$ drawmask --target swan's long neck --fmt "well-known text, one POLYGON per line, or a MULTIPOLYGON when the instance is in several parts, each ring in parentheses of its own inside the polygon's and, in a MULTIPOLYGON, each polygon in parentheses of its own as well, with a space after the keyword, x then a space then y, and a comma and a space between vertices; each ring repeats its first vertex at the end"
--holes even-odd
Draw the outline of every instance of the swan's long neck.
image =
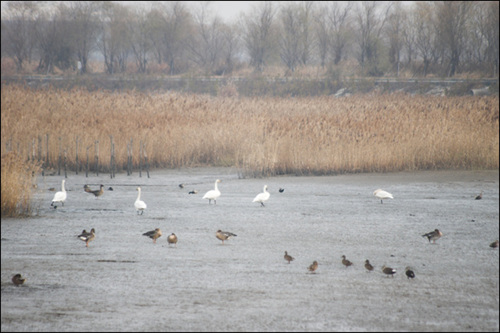
POLYGON ((267 186, 264 186, 263 191, 265 194, 267 191, 267 186))
POLYGON ((65 192, 65 182, 63 179, 62 184, 62 192, 65 192))
POLYGON ((218 187, 217 183, 218 183, 216 180, 215 185, 215 191, 218 191, 218 187))
POLYGON ((138 190, 138 196, 136 201, 140 201, 141 191, 140 187, 138 190))

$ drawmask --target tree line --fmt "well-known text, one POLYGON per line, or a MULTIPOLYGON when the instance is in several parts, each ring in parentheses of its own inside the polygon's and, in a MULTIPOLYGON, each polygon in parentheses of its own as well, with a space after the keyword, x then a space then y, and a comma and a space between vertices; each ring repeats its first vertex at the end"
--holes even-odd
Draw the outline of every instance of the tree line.
POLYGON ((2 9, 1 32, 1 56, 13 59, 18 72, 25 72, 27 64, 38 63, 36 71, 40 73, 52 73, 55 67, 65 70, 78 68, 81 73, 89 72, 89 58, 98 56, 106 73, 113 74, 133 70, 142 73, 156 73, 157 67, 169 75, 198 72, 207 75, 229 74, 244 64, 261 73, 267 66, 283 66, 289 74, 301 67, 313 65, 328 69, 332 75, 341 72, 344 64, 353 64, 358 74, 367 76, 398 75, 403 68, 415 76, 437 75, 450 77, 462 73, 475 72, 485 76, 498 77, 499 57, 499 1, 471 1, 389 2, 367 1, 360 2, 312 1, 276 2, 266 1, 257 3, 236 22, 227 23, 211 10, 211 2, 201 2, 196 6, 182 1, 152 2, 142 6, 131 6, 111 1, 71 1, 67 2, 7 1, 2 9))

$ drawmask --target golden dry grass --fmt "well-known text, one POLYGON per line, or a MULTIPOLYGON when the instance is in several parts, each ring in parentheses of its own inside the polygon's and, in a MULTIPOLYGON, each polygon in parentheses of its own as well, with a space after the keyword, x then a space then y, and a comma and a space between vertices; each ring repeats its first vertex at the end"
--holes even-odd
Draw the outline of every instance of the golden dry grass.
POLYGON ((31 203, 32 189, 36 182, 36 174, 39 170, 39 165, 34 162, 27 162, 13 151, 2 155, 1 160, 1 216, 29 216, 32 212, 32 207, 31 203))
POLYGON ((48 167, 56 168, 59 150, 66 150, 70 167, 75 168, 76 136, 80 142, 78 151, 80 163, 84 162, 87 146, 92 164, 94 160, 94 141, 99 140, 99 156, 102 172, 107 172, 110 159, 110 135, 114 138, 117 169, 125 169, 127 161, 127 144, 133 139, 133 162, 136 169, 139 163, 139 142, 144 142, 151 167, 168 168, 200 166, 236 166, 247 176, 262 176, 280 174, 310 174, 317 175, 350 172, 381 172, 430 169, 497 169, 499 162, 499 97, 440 97, 399 95, 297 98, 226 98, 174 93, 148 94, 132 91, 123 93, 72 91, 51 89, 34 91, 17 86, 2 86, 1 95, 2 155, 9 149, 18 150, 21 156, 31 156, 34 147, 38 155, 38 137, 42 143, 40 148, 42 160, 46 157, 46 134, 49 134, 49 156, 48 167))

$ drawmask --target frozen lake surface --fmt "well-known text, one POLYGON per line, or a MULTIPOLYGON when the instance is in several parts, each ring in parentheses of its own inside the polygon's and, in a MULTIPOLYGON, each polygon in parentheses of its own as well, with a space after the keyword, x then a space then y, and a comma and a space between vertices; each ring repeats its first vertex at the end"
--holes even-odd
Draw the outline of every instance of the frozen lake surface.
POLYGON ((488 247, 499 236, 499 171, 442 171, 347 175, 320 177, 278 177, 259 179, 240 179, 235 169, 200 168, 194 169, 152 171, 150 178, 120 174, 112 180, 108 174, 88 177, 70 174, 66 181, 68 196, 64 207, 50 208, 53 193, 48 188, 60 189, 62 176, 39 178, 36 200, 39 216, 25 219, 1 219, 1 331, 499 331, 499 250, 488 247), (213 189, 216 178, 223 180, 218 186, 222 194, 215 205, 202 198, 206 191, 213 189), (134 206, 138 184, 142 189, 141 199, 149 206, 143 215, 137 215, 134 206), (271 195, 264 208, 252 201, 266 183, 271 195), (114 188, 97 198, 83 191, 84 183, 97 190, 99 184, 114 188), (87 247, 76 235, 95 227, 97 237, 87 247), (238 235, 222 244, 214 235, 219 228, 238 235), (421 235, 438 228, 444 236, 433 244, 421 235), (382 203, 372 195, 379 187, 395 196, 382 203), (163 233, 156 243, 141 234, 159 227, 163 233), (16 272, 28 279, 23 286, 15 287, 10 280, 16 272), (380 269, 384 264, 398 270, 393 278, 384 275, 380 269), (173 232, 180 238, 176 247, 168 247, 167 236, 173 232), (413 268, 416 278, 408 281, 403 271, 406 266, 413 268), (309 273, 307 268, 315 259, 320 264, 315 274, 309 273), (355 264, 347 268, 340 263, 342 254, 355 264), (363 265, 368 258, 376 270, 367 273, 363 265), (289 264, 283 258, 285 250, 296 259, 289 264), (483 190, 483 200, 473 200, 483 190), (187 194, 193 189, 199 190, 198 194, 187 194))

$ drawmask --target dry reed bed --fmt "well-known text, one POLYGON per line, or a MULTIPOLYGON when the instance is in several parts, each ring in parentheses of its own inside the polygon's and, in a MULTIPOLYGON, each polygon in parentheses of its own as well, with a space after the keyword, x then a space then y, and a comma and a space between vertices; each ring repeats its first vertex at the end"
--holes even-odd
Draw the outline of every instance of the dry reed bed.
POLYGON ((136 168, 139 162, 139 142, 144 142, 151 167, 169 168, 205 165, 212 166, 237 166, 246 176, 263 176, 279 174, 329 174, 349 172, 380 172, 429 169, 497 169, 499 162, 499 97, 440 97, 399 95, 361 96, 341 98, 327 97, 301 98, 226 98, 174 93, 148 94, 131 91, 123 93, 70 91, 52 89, 35 91, 18 86, 4 86, 1 91, 1 119, 2 155, 11 148, 25 158, 31 154, 35 138, 38 153, 38 138, 41 138, 42 162, 46 155, 46 134, 50 135, 48 167, 56 168, 60 148, 67 150, 69 167, 75 168, 76 136, 80 142, 78 151, 80 163, 85 160, 86 148, 89 147, 91 164, 94 160, 94 141, 99 140, 101 172, 107 171, 110 159, 110 135, 114 138, 116 162, 120 169, 127 166, 127 144, 133 139, 133 163, 136 168))

